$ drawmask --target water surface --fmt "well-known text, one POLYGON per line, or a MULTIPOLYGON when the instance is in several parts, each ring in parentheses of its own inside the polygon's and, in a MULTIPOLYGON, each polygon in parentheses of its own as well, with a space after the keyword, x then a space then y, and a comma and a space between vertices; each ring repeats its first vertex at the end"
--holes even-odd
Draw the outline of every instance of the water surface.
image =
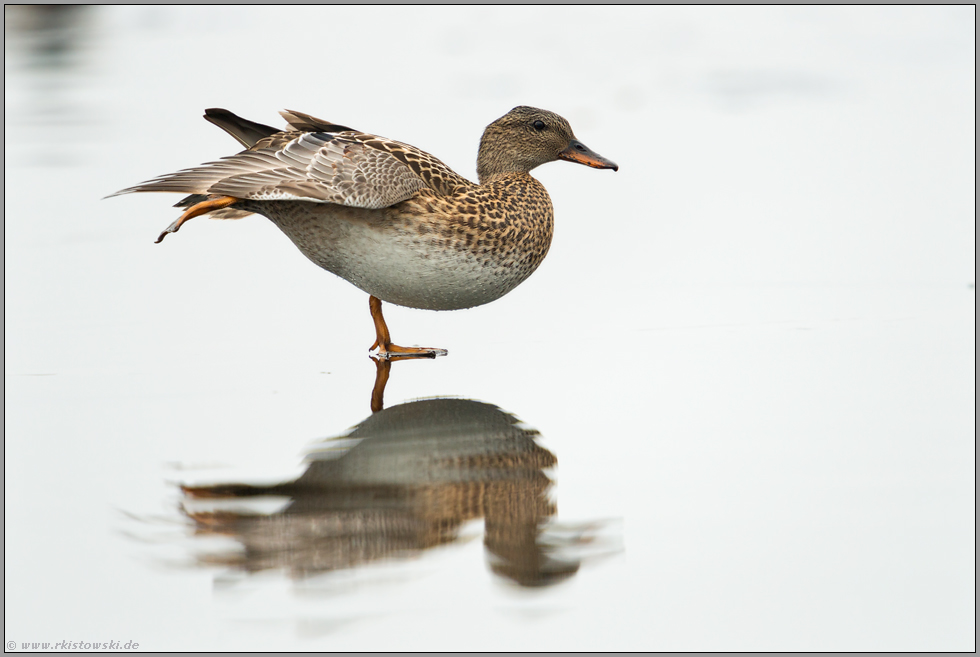
POLYGON ((975 218, 974 7, 828 8, 119 8, 5 10, 5 638, 6 642, 135 641, 146 650, 974 650, 975 218), (510 295, 483 308, 447 313, 386 309, 396 341, 447 348, 448 358, 393 364, 379 410, 366 294, 309 264, 267 220, 194 222, 160 246, 152 241, 176 216, 168 194, 99 199, 142 180, 235 152, 236 144, 200 117, 205 107, 224 107, 255 121, 278 125, 276 109, 294 109, 417 145, 473 179, 478 138, 485 125, 520 103, 544 107, 568 118, 582 142, 621 165, 618 174, 555 162, 536 170, 556 205, 556 238, 542 268, 510 295))

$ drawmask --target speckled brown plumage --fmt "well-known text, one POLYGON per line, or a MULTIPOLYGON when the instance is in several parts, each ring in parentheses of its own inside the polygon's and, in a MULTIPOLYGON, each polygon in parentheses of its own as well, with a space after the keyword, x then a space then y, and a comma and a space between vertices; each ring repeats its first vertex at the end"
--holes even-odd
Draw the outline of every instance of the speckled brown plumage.
POLYGON ((226 110, 206 110, 206 118, 234 136, 247 150, 221 160, 163 176, 119 192, 170 191, 191 194, 177 205, 189 208, 161 237, 176 231, 187 219, 204 214, 217 218, 239 218, 253 212, 270 218, 309 259, 381 300, 412 307, 437 310, 468 308, 495 300, 521 283, 538 267, 548 251, 553 233, 553 210, 547 191, 528 171, 543 163, 563 159, 599 168, 618 168, 577 141, 567 121, 552 112, 519 106, 487 127, 481 140, 477 165, 479 185, 466 180, 433 156, 414 147, 292 111, 281 112, 289 127, 283 131, 239 118, 226 110))

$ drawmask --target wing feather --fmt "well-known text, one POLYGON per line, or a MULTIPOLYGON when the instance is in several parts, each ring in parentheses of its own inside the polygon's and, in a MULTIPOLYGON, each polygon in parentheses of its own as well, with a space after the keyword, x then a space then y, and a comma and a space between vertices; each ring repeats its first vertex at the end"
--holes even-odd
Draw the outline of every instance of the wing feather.
POLYGON ((369 209, 386 207, 407 199, 426 187, 442 195, 473 185, 434 157, 409 145, 358 131, 295 111, 280 112, 289 126, 284 132, 243 119, 226 110, 208 109, 205 116, 249 148, 235 155, 155 178, 112 195, 136 192, 162 191, 192 194, 182 204, 211 195, 223 195, 256 200, 296 200, 338 204, 369 209))
MULTIPOLYGON (((407 165, 391 154, 365 145, 364 141, 378 137, 350 131, 336 134, 300 132, 287 133, 290 138, 279 148, 265 147, 261 142, 241 153, 195 167, 158 177, 121 191, 116 194, 153 191, 227 195, 243 199, 266 200, 299 200, 337 204, 370 209, 386 207, 411 197, 426 186, 425 181, 407 165)), ((268 139, 275 140, 281 135, 274 135, 268 139)))

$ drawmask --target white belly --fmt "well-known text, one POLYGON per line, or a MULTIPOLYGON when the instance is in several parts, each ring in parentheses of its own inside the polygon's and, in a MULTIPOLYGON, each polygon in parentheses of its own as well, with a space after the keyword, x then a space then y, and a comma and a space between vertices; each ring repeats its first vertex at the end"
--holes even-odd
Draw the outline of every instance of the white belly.
POLYGON ((309 259, 321 267, 345 279, 366 292, 384 301, 408 307, 436 310, 456 310, 481 305, 500 298, 527 278, 533 270, 522 269, 510 260, 499 261, 464 247, 462 241, 449 239, 433 232, 423 233, 409 229, 396 229, 379 217, 378 213, 334 206, 303 204, 310 211, 298 212, 294 209, 286 216, 270 217, 309 259))

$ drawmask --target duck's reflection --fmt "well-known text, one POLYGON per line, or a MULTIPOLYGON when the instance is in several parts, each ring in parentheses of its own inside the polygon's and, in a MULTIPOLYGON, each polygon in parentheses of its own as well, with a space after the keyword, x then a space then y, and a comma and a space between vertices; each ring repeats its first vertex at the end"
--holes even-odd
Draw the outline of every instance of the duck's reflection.
POLYGON ((184 488, 185 509, 199 534, 231 536, 245 549, 232 556, 217 557, 217 561, 249 572, 278 568, 298 577, 353 567, 378 560, 407 555, 456 540, 463 523, 483 518, 486 544, 493 572, 526 587, 556 583, 578 572, 579 560, 559 557, 545 531, 545 523, 557 513, 548 495, 552 483, 543 470, 556 465, 556 456, 536 443, 538 432, 522 426, 515 417, 490 404, 466 399, 432 399, 410 402, 381 410, 384 385, 392 363, 380 362, 371 407, 378 410, 342 439, 347 451, 336 449, 337 440, 325 442, 322 450, 312 454, 308 470, 295 481, 271 486, 231 484, 184 488), (194 510, 204 498, 244 498, 270 495, 287 496, 290 503, 282 510, 269 516, 238 511, 194 510))

